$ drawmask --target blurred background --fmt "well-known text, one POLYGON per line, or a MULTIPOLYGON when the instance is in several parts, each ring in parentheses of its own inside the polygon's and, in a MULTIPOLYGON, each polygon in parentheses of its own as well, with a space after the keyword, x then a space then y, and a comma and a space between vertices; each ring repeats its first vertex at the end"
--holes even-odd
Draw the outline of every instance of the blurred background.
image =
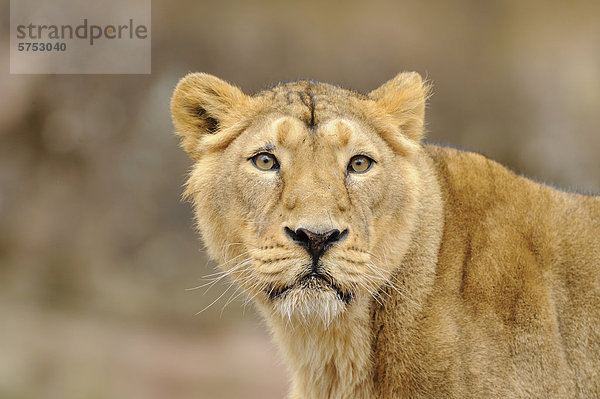
MULTIPOLYGON (((327 81, 367 93, 402 70, 416 70, 432 81, 435 89, 427 113, 428 140, 482 152, 517 171, 547 183, 582 192, 600 192, 600 1, 384 1, 222 2, 152 0, 152 75, 9 75, 8 51, 0 52, 0 352, 0 398, 114 399, 229 398, 282 398, 288 390, 286 369, 256 312, 240 297, 225 305, 235 290, 222 282, 211 289, 185 290, 202 284, 215 265, 207 260, 195 233, 189 204, 180 201, 181 188, 191 164, 174 137, 169 112, 169 98, 178 79, 191 70, 208 72, 235 83, 249 93, 272 83, 302 77, 327 81), (195 314, 217 299, 216 303, 200 314, 195 314)), ((3 48, 8 48, 8 2, 1 2, 0 40, 3 48)))

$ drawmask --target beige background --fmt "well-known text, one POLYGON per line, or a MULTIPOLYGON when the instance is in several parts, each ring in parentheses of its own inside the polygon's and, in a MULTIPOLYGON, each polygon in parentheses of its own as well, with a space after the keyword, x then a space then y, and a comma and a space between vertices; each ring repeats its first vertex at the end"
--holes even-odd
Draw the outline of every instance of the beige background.
MULTIPOLYGON (((177 146, 168 111, 169 97, 178 79, 189 71, 207 71, 236 83, 249 93, 277 81, 305 77, 324 80, 366 92, 403 70, 417 70, 434 82, 434 94, 427 109, 429 140, 479 151, 528 176, 569 189, 600 192, 600 3, 587 1, 378 1, 224 2, 154 0, 152 6, 152 75, 129 75, 9 75, 8 51, 0 51, 0 386, 0 397, 9 399, 150 398, 281 398, 288 388, 285 369, 251 305, 245 308, 241 297, 224 306, 235 287, 202 314, 194 315, 225 292, 229 284, 189 291, 215 268, 205 257, 194 232, 189 205, 180 201, 181 186, 191 163, 177 146)), ((0 22, 0 43, 8 48, 8 18, 0 22)), ((9 15, 6 1, 0 5, 1 15, 9 15)))

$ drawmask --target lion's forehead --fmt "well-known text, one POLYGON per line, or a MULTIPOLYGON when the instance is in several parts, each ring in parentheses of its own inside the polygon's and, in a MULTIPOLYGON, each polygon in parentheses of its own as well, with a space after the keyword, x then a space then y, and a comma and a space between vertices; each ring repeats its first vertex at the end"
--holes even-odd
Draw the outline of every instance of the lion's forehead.
POLYGON ((363 102, 368 100, 364 95, 332 85, 309 81, 298 81, 278 85, 271 89, 258 93, 255 97, 262 98, 267 108, 274 109, 295 117, 304 122, 307 127, 312 128, 332 119, 345 115, 361 115, 363 102))

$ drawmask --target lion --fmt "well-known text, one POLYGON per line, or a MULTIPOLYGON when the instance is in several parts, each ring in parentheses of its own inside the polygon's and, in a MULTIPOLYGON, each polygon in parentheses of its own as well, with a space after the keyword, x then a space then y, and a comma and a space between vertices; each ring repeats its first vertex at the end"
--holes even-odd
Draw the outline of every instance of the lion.
POLYGON ((402 73, 366 95, 328 84, 305 80, 282 83, 252 95, 210 74, 195 73, 185 76, 176 86, 171 104, 173 122, 182 145, 194 163, 183 195, 192 201, 198 228, 209 254, 232 279, 244 289, 266 321, 292 375, 291 398, 600 398, 600 198, 562 191, 534 182, 479 154, 427 144, 424 140, 424 113, 430 85, 416 73, 402 73))

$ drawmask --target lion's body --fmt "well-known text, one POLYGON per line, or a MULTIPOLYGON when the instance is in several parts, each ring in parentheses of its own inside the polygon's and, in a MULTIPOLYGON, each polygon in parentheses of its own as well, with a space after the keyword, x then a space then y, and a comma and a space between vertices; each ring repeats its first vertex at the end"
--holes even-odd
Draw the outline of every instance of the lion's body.
POLYGON ((404 74, 366 96, 314 82, 294 82, 251 97, 210 75, 190 75, 180 83, 172 101, 173 119, 187 151, 197 161, 185 192, 194 202, 200 231, 212 257, 222 263, 222 268, 252 296, 267 321, 293 375, 291 398, 600 398, 600 198, 561 192, 519 176, 481 155, 423 144, 421 140, 425 91, 420 78, 404 74), (330 246, 315 256, 311 235, 299 238, 304 230, 316 237, 335 237, 330 246), (349 162, 358 155, 372 159, 368 170, 353 171, 349 162), (254 158, 262 154, 270 167, 261 169, 254 158))
POLYGON ((512 173, 495 162, 477 154, 429 146, 427 151, 433 159, 444 204, 444 227, 434 281, 422 298, 423 309, 409 322, 398 309, 408 307, 400 296, 376 308, 373 329, 377 334, 373 350, 376 367, 376 382, 380 397, 523 398, 591 398, 600 396, 600 199, 557 191, 512 173))

